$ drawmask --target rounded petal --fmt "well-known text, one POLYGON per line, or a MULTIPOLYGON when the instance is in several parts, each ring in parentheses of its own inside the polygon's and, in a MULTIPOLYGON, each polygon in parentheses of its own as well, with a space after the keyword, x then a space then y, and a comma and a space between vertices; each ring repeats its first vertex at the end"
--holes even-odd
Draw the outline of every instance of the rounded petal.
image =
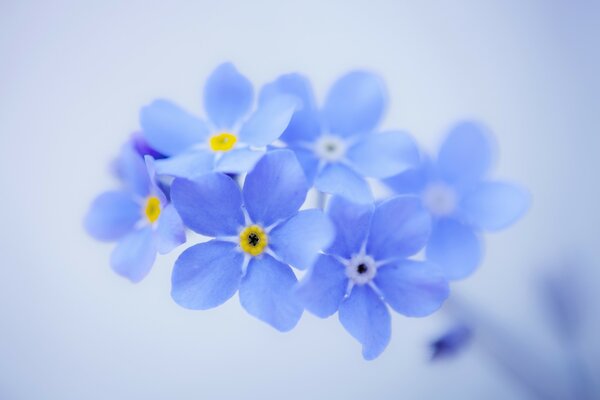
POLYGON ((341 196, 352 200, 358 203, 369 203, 373 201, 373 197, 369 185, 363 177, 348 167, 339 163, 326 165, 323 170, 316 176, 314 185, 319 191, 341 196))
POLYGON ((156 100, 149 105, 142 108, 140 114, 140 123, 143 131, 143 135, 151 146, 163 154, 171 156, 178 154, 187 150, 194 145, 201 142, 206 139, 209 131, 204 121, 190 114, 175 104, 167 100, 156 100))
POLYGON ((428 183, 432 180, 433 176, 431 161, 424 157, 423 156, 420 164, 414 168, 409 169, 399 174, 384 180, 384 183, 392 189, 396 194, 420 194, 426 187, 428 183))
POLYGON ((240 141, 259 147, 266 146, 272 143, 278 139, 287 127, 298 104, 298 100, 294 97, 285 95, 281 95, 272 98, 261 103, 249 119, 245 122, 240 131, 239 136, 240 141))
POLYGON ((200 234, 211 237, 237 235, 239 229, 244 223, 244 216, 241 208, 242 204, 241 193, 235 181, 225 174, 218 173, 204 174, 195 181, 186 180, 179 178, 175 179, 171 187, 171 196, 173 204, 187 227, 200 234))
POLYGON ((233 296, 239 287, 242 274, 243 254, 234 250, 235 244, 213 240, 192 246, 183 252, 176 261, 172 273, 172 284, 171 295, 177 304, 188 309, 204 310, 219 306, 233 296))
POLYGON ((511 183, 501 182, 485 182, 476 186, 465 195, 461 204, 462 211, 469 222, 479 228, 492 231, 500 230, 509 226, 521 218, 525 213, 529 207, 530 201, 530 194, 524 189, 511 183))
POLYGON ((129 142, 122 146, 117 162, 118 175, 123 181, 128 189, 140 196, 144 197, 148 195, 151 184, 150 178, 143 157, 135 150, 130 142, 129 142))
POLYGON ((377 134, 368 134, 349 149, 347 156, 352 164, 361 175, 377 178, 385 178, 402 172, 417 166, 419 162, 419 150, 415 141, 409 134, 402 132, 396 131, 377 134))
POLYGON ((437 165, 438 172, 443 179, 457 186, 462 187, 472 184, 483 178, 490 168, 494 160, 495 154, 495 147, 493 139, 491 135, 484 126, 475 122, 466 121, 458 124, 451 129, 444 141, 438 154, 437 165))
POLYGON ((251 170, 258 161, 265 153, 265 151, 259 150, 254 150, 247 147, 246 148, 234 149, 223 154, 216 164, 215 170, 220 172, 240 174, 251 170))
POLYGON ((132 197, 131 193, 119 191, 111 191, 99 195, 92 203, 84 220, 84 226, 87 232, 93 237, 98 240, 107 241, 113 241, 119 239, 132 230, 134 226, 142 217, 141 211, 141 207, 132 197))
POLYGON ((338 310, 339 306, 343 299, 348 285, 348 279, 345 273, 345 267, 333 257, 326 255, 320 255, 313 266, 299 284, 295 287, 295 293, 304 307, 309 311, 319 317, 324 318, 331 316, 338 310))
POLYGON ((261 158, 246 178, 243 190, 245 206, 253 222, 268 226, 281 219, 285 219, 296 213, 305 200, 308 190, 308 186, 302 169, 293 152, 289 150, 275 150, 268 153, 261 158))
POLYGON ((334 238, 335 234, 334 227, 330 220, 321 210, 312 209, 302 211, 274 228, 269 234, 269 245, 280 260, 302 270, 309 268, 313 265, 318 255, 319 251, 326 249, 330 244, 334 238))
POLYGON ((398 196, 378 205, 374 210, 367 246, 367 253, 373 256, 377 261, 406 258, 419 252, 426 245, 431 229, 431 217, 423 207, 419 198, 412 196, 398 196))
POLYGON ((312 142, 320 135, 320 128, 319 117, 313 91, 309 81, 305 76, 295 73, 280 76, 277 80, 264 86, 261 91, 259 102, 266 102, 277 96, 284 94, 296 97, 300 102, 281 138, 284 142, 312 142))
POLYGON ((319 160, 317 159, 312 151, 297 147, 290 146, 289 149, 293 151, 301 165, 309 185, 313 183, 318 172, 319 166, 319 160))
POLYGON ((212 152, 204 150, 192 150, 165 159, 155 160, 154 163, 157 175, 163 175, 194 180, 200 176, 213 171, 215 162, 215 157, 212 152))
POLYGON ((335 196, 330 201, 327 209, 327 213, 334 225, 336 234, 334 241, 327 251, 327 253, 337 255, 349 260, 353 255, 359 252, 363 243, 366 239, 368 234, 373 213, 373 204, 359 204, 353 203, 346 199, 341 197, 335 196))
POLYGON ((389 312, 386 306, 373 290, 368 285, 354 286, 354 287, 349 297, 342 302, 339 308, 339 317, 340 321, 346 330, 356 339, 362 344, 362 354, 365 359, 370 360, 374 359, 380 355, 385 349, 389 342, 391 334, 391 320, 389 312))
POLYGON ((232 63, 223 63, 216 68, 208 78, 204 90, 204 103, 206 111, 210 119, 217 128, 224 128, 228 129, 234 126, 249 110, 252 104, 254 93, 252 85, 250 81, 238 71, 232 63))
POLYGON ((168 204, 163 209, 157 222, 156 233, 156 239, 157 249, 160 254, 165 254, 169 252, 186 241, 185 229, 182 221, 175 208, 172 204, 168 204))
POLYGON ((404 260, 395 263, 382 266, 377 271, 374 281, 382 293, 385 301, 398 313, 411 317, 424 317, 438 310, 449 295, 449 284, 437 265, 431 263, 408 260, 404 260))
POLYGON ((480 240, 473 230, 457 221, 452 219, 443 219, 435 222, 432 232, 426 251, 427 259, 439 265, 448 279, 453 280, 465 278, 471 274, 481 262, 483 254, 483 248, 480 240))
POLYGON ((132 232, 119 241, 116 247, 111 254, 111 268, 118 274, 128 279, 133 282, 139 282, 148 274, 151 269, 156 257, 156 245, 151 226, 132 232))
POLYGON ((251 260, 246 274, 241 282, 239 295, 241 303, 248 313, 269 324, 280 331, 289 331, 296 325, 302 314, 303 310, 298 300, 294 295, 292 290, 298 281, 290 267, 277 261, 267 254, 260 257, 255 257, 251 260))
POLYGON ((330 132, 344 136, 373 130, 383 116, 387 96, 385 86, 379 77, 371 73, 363 71, 354 71, 345 75, 335 82, 326 97, 323 114, 327 126, 330 132))

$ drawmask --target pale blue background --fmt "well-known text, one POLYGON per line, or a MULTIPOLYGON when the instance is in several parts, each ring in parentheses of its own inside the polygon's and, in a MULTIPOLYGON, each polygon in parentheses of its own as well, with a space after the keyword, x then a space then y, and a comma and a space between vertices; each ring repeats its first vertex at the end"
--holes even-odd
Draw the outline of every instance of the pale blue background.
MULTIPOLYGON (((170 298, 170 269, 177 253, 161 258, 147 279, 135 287, 112 273, 107 265, 111 246, 95 242, 84 233, 80 222, 92 197, 113 184, 106 165, 128 134, 138 128, 138 107, 162 95, 200 113, 200 90, 207 75, 222 61, 231 60, 259 86, 284 72, 302 71, 313 80, 321 100, 330 82, 350 68, 367 67, 379 72, 388 83, 392 103, 383 126, 409 129, 424 145, 434 149, 446 127, 461 117, 477 117, 487 122, 497 134, 502 154, 496 176, 514 179, 529 187, 535 200, 530 214, 511 230, 488 236, 486 263, 472 278, 453 286, 454 292, 531 340, 531 346, 553 358, 555 342, 543 321, 532 281, 541 268, 571 252, 590 260, 600 260, 599 172, 600 168, 600 43, 600 7, 593 1, 322 1, 212 1, 124 2, 0 1, 0 247, 0 399, 398 399, 526 399, 527 394, 475 348, 454 362, 429 365, 426 343, 447 325, 442 313, 420 321, 394 315, 392 341, 386 352, 374 362, 363 362, 358 345, 333 318, 323 321, 307 314, 292 333, 281 334, 244 313, 236 298, 214 311, 193 312, 178 308, 170 298)), ((597 366, 600 355, 596 335, 591 333, 587 358, 597 366)))

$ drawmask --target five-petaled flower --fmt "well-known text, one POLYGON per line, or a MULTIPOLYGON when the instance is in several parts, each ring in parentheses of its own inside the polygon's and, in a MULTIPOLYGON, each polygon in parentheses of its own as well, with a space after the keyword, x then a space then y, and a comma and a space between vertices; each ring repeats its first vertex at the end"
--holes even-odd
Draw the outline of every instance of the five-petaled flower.
POLYGON ((208 172, 217 171, 228 173, 246 173, 266 151, 266 147, 276 141, 287 126, 298 103, 297 99, 288 95, 275 96, 266 101, 261 101, 251 116, 244 121, 245 115, 249 112, 253 103, 253 87, 250 81, 238 72, 231 63, 224 63, 215 69, 208 79, 204 88, 204 104, 209 120, 205 121, 189 113, 170 101, 162 99, 156 100, 140 111, 140 122, 144 136, 152 148, 170 157, 156 161, 157 173, 191 179, 208 172))
POLYGON ((309 81, 304 77, 297 74, 284 75, 264 87, 260 97, 262 101, 269 101, 282 95, 292 95, 300 100, 301 105, 295 113, 281 138, 296 154, 302 165, 309 181, 319 191, 343 196, 357 202, 366 203, 373 200, 371 191, 365 177, 384 178, 392 176, 417 165, 419 160, 418 148, 412 137, 404 132, 394 131, 379 133, 374 132, 384 113, 387 101, 387 94, 383 83, 379 77, 371 73, 363 71, 353 71, 340 78, 332 87, 326 97, 323 109, 319 112, 309 81))
POLYGON ((98 240, 109 241, 119 241, 111 256, 111 265, 115 272, 135 282, 142 280, 149 272, 155 260, 157 253, 165 254, 186 241, 183 224, 172 204, 168 202, 164 192, 158 186, 153 167, 153 159, 147 155, 146 162, 132 146, 130 141, 123 147, 117 162, 117 169, 125 187, 120 190, 106 192, 100 195, 93 201, 84 221, 84 225, 89 234, 98 240))
POLYGON ((297 287, 295 291, 306 309, 323 319, 338 311, 340 321, 346 330, 362 344, 364 359, 374 359, 385 349, 390 339, 391 331, 390 315, 386 303, 397 312, 407 316, 420 317, 431 314, 441 306, 449 294, 448 282, 434 263, 406 259, 422 250, 430 234, 431 219, 416 196, 399 196, 388 200, 376 206, 354 204, 340 197, 333 197, 328 208, 328 214, 336 228, 336 237, 331 246, 318 259, 297 287))
POLYGON ((491 136, 483 125, 465 120, 453 127, 443 143, 435 160, 431 160, 425 157, 420 166, 386 180, 387 184, 399 194, 419 194, 434 219, 432 234, 426 250, 427 258, 443 267, 444 272, 449 279, 461 279, 471 274, 481 262, 483 252, 481 240, 478 234, 481 230, 496 231, 507 227, 521 218, 529 207, 530 199, 528 192, 515 184, 502 181, 489 180, 487 176, 495 157, 495 147, 491 136))
POLYGON ((247 176, 242 191, 233 179, 223 173, 208 173, 192 181, 180 178, 174 179, 171 192, 174 205, 188 227, 198 233, 216 239, 194 245, 183 252, 175 264, 172 276, 172 297, 181 306, 192 309, 209 309, 222 304, 238 291, 241 304, 251 314, 281 331, 293 329, 304 310, 291 291, 298 280, 289 265, 302 269, 310 268, 321 250, 329 245, 334 235, 332 224, 324 213, 317 209, 298 211, 305 199, 308 189, 304 174, 293 152, 286 150, 275 150, 264 155, 247 176))

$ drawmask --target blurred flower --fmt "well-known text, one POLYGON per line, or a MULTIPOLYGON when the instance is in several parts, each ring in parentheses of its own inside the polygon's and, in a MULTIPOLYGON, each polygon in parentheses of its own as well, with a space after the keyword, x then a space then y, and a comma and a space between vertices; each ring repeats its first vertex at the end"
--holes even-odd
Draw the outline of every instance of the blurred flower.
POLYGON ((415 254, 426 244, 430 231, 431 220, 418 198, 410 196, 399 196, 386 201, 376 206, 354 204, 340 197, 334 197, 330 203, 328 213, 336 228, 337 234, 333 244, 321 255, 297 288, 297 293, 307 310, 322 318, 328 317, 338 311, 340 321, 346 330, 363 345, 362 355, 366 359, 373 359, 380 355, 390 340, 391 329, 390 316, 386 303, 397 312, 407 316, 420 317, 431 314, 440 307, 449 294, 448 284, 436 264, 405 259, 415 254))
POLYGON ((302 106, 296 111, 281 138, 296 154, 302 165, 309 182, 322 192, 343 196, 356 202, 365 203, 372 201, 372 194, 364 177, 385 178, 401 172, 418 164, 418 149, 412 137, 405 133, 397 131, 381 133, 373 133, 383 116, 387 101, 387 97, 384 85, 379 76, 363 71, 353 71, 340 78, 331 88, 326 98, 322 112, 318 111, 310 83, 306 78, 298 74, 290 74, 282 76, 272 83, 264 86, 259 100, 266 103, 283 94, 292 95, 301 100, 302 106))
POLYGON ((472 336, 472 331, 466 324, 459 324, 454 326, 432 342, 430 347, 432 351, 431 360, 437 360, 452 357, 460 353, 467 347, 471 340, 472 336))
POLYGON ((215 69, 208 79, 204 89, 204 107, 209 118, 207 122, 189 113, 168 100, 156 100, 141 110, 140 121, 144 136, 152 148, 168 156, 166 160, 157 160, 156 165, 157 173, 192 179, 206 172, 216 171, 231 173, 246 173, 266 151, 266 146, 277 140, 287 126, 298 101, 290 96, 278 96, 261 103, 250 117, 244 121, 244 116, 250 111, 253 101, 253 87, 249 80, 238 72, 231 63, 224 63, 215 69))
POLYGON ((494 160, 494 149, 492 138, 482 125, 472 122, 463 122, 452 128, 442 145, 436 160, 429 160, 426 156, 419 167, 385 180, 387 184, 399 194, 419 194, 434 219, 432 234, 426 250, 427 258, 443 267, 446 276, 450 279, 460 279, 470 275, 481 262, 483 250, 481 241, 478 235, 480 230, 497 231, 509 226, 523 216, 530 204, 529 192, 511 183, 489 180, 487 176, 494 160))
POLYGON ((135 132, 131 135, 130 139, 132 143, 135 150, 143 157, 147 155, 151 156, 155 160, 166 158, 167 157, 150 146, 150 145, 141 132, 135 132))
POLYGON ((123 146, 117 163, 119 172, 125 187, 120 190, 105 192, 94 200, 84 220, 84 225, 88 233, 96 239, 106 241, 119 241, 111 256, 111 265, 114 271, 134 282, 142 280, 149 272, 155 260, 157 251, 162 254, 167 253, 177 246, 185 242, 185 233, 183 225, 173 206, 169 204, 163 192, 157 184, 153 166, 153 159, 147 155, 147 164, 130 142, 123 146))
POLYGON ((227 175, 219 173, 205 174, 194 181, 178 178, 173 183, 171 191, 174 204, 186 225, 195 232, 217 239, 195 245, 184 251, 175 263, 172 278, 172 297, 181 306, 192 309, 210 309, 223 303, 239 290, 240 303, 249 313, 281 331, 288 331, 296 325, 303 311, 291 291, 297 280, 289 265, 302 269, 310 267, 321 249, 329 245, 334 235, 332 224, 321 210, 298 211, 305 199, 308 189, 305 177, 293 152, 286 150, 275 150, 263 156, 246 178, 243 190, 227 175))

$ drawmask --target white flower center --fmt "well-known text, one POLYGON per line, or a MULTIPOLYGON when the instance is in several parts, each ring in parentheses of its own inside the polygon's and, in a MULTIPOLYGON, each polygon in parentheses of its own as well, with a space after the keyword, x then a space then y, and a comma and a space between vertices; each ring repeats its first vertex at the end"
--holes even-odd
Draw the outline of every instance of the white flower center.
POLYGON ((346 265, 346 276, 350 279, 356 284, 363 285, 371 281, 375 277, 377 268, 375 262, 373 258, 367 255, 358 254, 352 257, 346 265))
POLYGON ((343 139, 337 136, 329 135, 323 135, 316 141, 315 146, 315 152, 318 157, 323 160, 330 162, 340 161, 345 155, 347 149, 347 145, 343 139))
POLYGON ((452 214, 455 210, 458 204, 458 197, 456 192, 453 188, 446 184, 441 182, 437 182, 428 186, 423 193, 423 200, 424 204, 433 216, 446 216, 452 214))

